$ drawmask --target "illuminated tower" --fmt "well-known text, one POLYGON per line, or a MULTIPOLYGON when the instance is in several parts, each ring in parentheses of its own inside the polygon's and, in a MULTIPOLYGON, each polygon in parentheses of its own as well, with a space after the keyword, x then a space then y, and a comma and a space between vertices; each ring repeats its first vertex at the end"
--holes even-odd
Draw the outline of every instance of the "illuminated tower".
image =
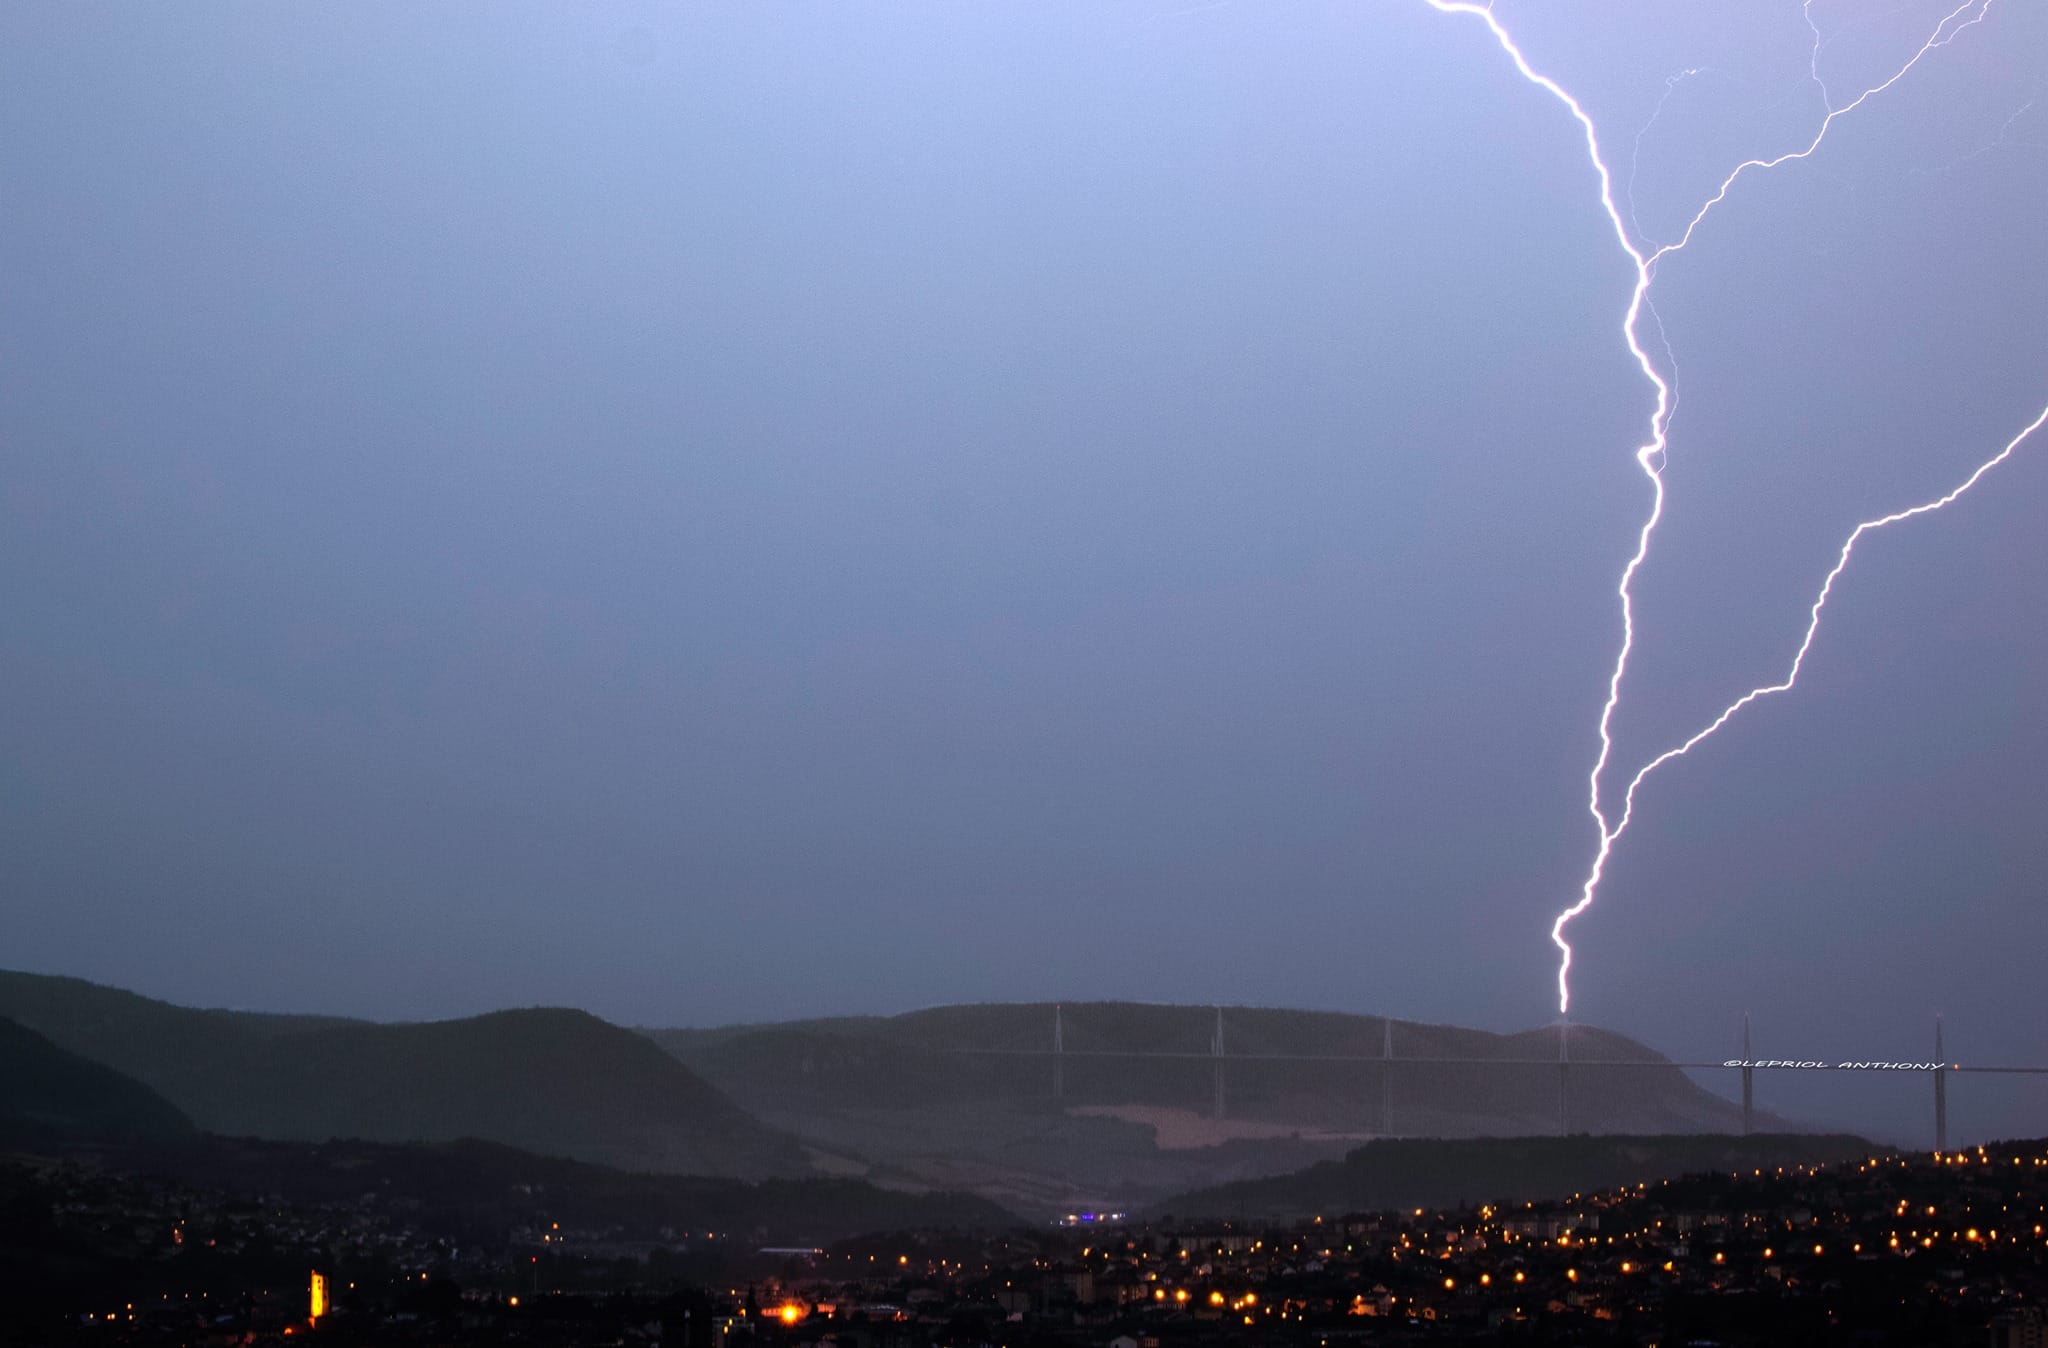
POLYGON ((316 1322, 329 1311, 328 1285, 326 1277, 317 1270, 311 1272, 309 1290, 309 1321, 316 1322))

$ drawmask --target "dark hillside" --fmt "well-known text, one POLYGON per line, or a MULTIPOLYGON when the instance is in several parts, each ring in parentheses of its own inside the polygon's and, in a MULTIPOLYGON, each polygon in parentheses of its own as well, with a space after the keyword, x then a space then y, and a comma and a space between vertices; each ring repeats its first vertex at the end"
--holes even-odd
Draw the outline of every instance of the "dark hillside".
POLYGON ((1025 1211, 1062 1212, 1073 1206, 1133 1207, 1188 1189, 1298 1170, 1381 1136, 1525 1136, 1565 1130, 1638 1134, 1732 1132, 1740 1127, 1739 1107, 1702 1089, 1674 1066, 1600 1069, 1600 1061, 1662 1062, 1661 1055, 1630 1039, 1588 1026, 1572 1026, 1565 1046, 1575 1067, 1560 1101, 1557 1027, 1510 1035, 1337 1013, 1249 1007, 1222 1008, 1222 1114, 1217 1113, 1216 1007, 1100 1002, 947 1006, 894 1016, 646 1032, 760 1118, 809 1140, 865 1156, 889 1173, 934 1186, 965 1187, 1025 1211), (1065 1055, 1052 1058, 1056 1018, 1065 1055))
POLYGON ((0 972, 0 1008, 72 1052, 127 1073, 161 1093, 200 1127, 215 1133, 304 1140, 356 1137, 387 1141, 435 1141, 474 1136, 530 1150, 634 1169, 757 1178, 810 1173, 807 1158, 796 1142, 760 1124, 703 1079, 639 1035, 570 1009, 513 1011, 455 1021, 403 1025, 185 1008, 73 979, 0 972))
POLYGON ((249 1055, 263 1044, 314 1030, 355 1023, 337 1018, 187 1008, 74 978, 0 971, 0 1015, 16 1020, 72 1052, 143 1081, 177 1103, 204 1127, 219 1103, 217 1091, 233 1098, 236 1075, 244 1070, 249 1055))
MULTIPOLYGON (((1551 1131, 1697 1132, 1736 1128, 1740 1112, 1672 1068, 1603 1072, 1590 1065, 1605 1060, 1657 1061, 1662 1056, 1631 1039, 1585 1025, 1570 1028, 1570 1059, 1588 1066, 1572 1075, 1569 1119, 1559 1119, 1556 1027, 1510 1035, 1398 1021, 1392 1023, 1393 1062, 1380 1061, 1390 1028, 1386 1019, 1325 1012, 1233 1007, 1223 1010, 1226 1095, 1232 1116, 1317 1130, 1452 1136, 1528 1134, 1551 1131), (1424 1057, 1472 1060, 1470 1064, 1401 1062, 1424 1057)), ((802 1022, 703 1031, 651 1030, 649 1035, 751 1108, 799 1114, 804 1108, 1052 1104, 1054 1006, 1046 1004, 944 1006, 888 1018, 802 1022)), ((1062 1009, 1061 1105, 1155 1106, 1208 1112, 1213 1098, 1215 1008, 1113 1003, 1069 1004, 1062 1009)))
MULTIPOLYGON (((949 1105, 970 1101, 1033 1099, 1046 1093, 1047 1069, 1015 1058, 961 1054, 893 1034, 849 1033, 843 1029, 794 1024, 764 1026, 697 1043, 679 1057, 709 1079, 764 1086, 777 1095, 814 1095, 848 1103, 900 1108, 949 1105)), ((654 1031, 650 1036, 661 1045, 673 1042, 672 1032, 654 1031)))
POLYGON ((1519 1202, 1615 1188, 1698 1173, 1742 1171, 1846 1160, 1878 1151, 1868 1140, 1848 1135, 1760 1134, 1748 1136, 1589 1136, 1461 1139, 1384 1139, 1359 1148, 1338 1161, 1323 1162, 1295 1174, 1239 1182, 1179 1195, 1155 1205, 1180 1217, 1233 1217, 1287 1219, 1322 1214, 1456 1206, 1468 1202, 1519 1202))
POLYGON ((1016 1217, 992 1203, 960 1193, 908 1194, 884 1190, 859 1181, 817 1178, 746 1181, 690 1175, 653 1175, 530 1153, 474 1139, 420 1145, 349 1141, 312 1144, 211 1137, 128 1149, 118 1157, 123 1167, 189 1184, 311 1205, 356 1203, 365 1196, 440 1234, 495 1243, 521 1224, 560 1222, 564 1227, 624 1231, 641 1240, 662 1230, 729 1233, 739 1243, 819 1243, 871 1231, 936 1228, 1000 1229, 1015 1224, 1016 1217))
POLYGON ((190 1121, 169 1102, 147 1086, 105 1066, 64 1050, 45 1037, 12 1021, 0 1017, 0 1147, 36 1149, 83 1143, 190 1137, 195 1131, 190 1121))
POLYGON ((315 1031, 266 1045, 249 1060, 248 1070, 264 1084, 207 1120, 215 1132, 310 1140, 349 1137, 386 1141, 437 1141, 479 1136, 521 1149, 632 1169, 756 1178, 807 1173, 809 1166, 796 1143, 765 1128, 699 1077, 640 1036, 576 1010, 537 1009, 501 1012, 463 1020, 409 1025, 350 1025, 315 1031))

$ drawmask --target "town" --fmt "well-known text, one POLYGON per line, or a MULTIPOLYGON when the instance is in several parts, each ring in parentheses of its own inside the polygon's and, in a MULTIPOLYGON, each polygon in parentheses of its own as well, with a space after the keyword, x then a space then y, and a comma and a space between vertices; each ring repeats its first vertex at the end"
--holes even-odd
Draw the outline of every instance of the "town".
POLYGON ((755 1247, 739 1233, 675 1232, 656 1242, 548 1223, 464 1246, 430 1234, 374 1201, 308 1211, 210 1199, 182 1187, 45 1166, 43 1179, 68 1186, 48 1239, 71 1251, 90 1243, 123 1280, 98 1299, 15 1331, 20 1342, 128 1344, 446 1343, 760 1345, 878 1348, 989 1344, 1151 1348, 1248 1343, 1324 1348, 1339 1344, 2036 1344, 2048 1324, 2048 1143, 2028 1141, 1937 1155, 1876 1155, 1851 1163, 1705 1175, 1513 1206, 1325 1215, 1283 1226, 1157 1217, 989 1233, 923 1232, 864 1237, 819 1247, 755 1247))

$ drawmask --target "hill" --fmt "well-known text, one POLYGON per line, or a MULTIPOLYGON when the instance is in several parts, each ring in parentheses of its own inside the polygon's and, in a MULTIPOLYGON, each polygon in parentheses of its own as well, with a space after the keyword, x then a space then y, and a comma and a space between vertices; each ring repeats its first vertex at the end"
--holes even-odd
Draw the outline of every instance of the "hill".
POLYGON ((1529 1137, 1474 1139, 1385 1139, 1356 1149, 1338 1161, 1320 1163, 1298 1173, 1218 1186, 1165 1199, 1156 1208, 1179 1216, 1290 1219, 1321 1214, 1422 1208, 1443 1209, 1476 1202, 1516 1203, 1628 1186, 1688 1175, 1827 1163, 1863 1157, 1879 1150, 1865 1138, 1837 1134, 1756 1134, 1748 1136, 1694 1135, 1529 1137))
POLYGON ((649 1240, 663 1231, 720 1232, 742 1250, 761 1244, 818 1244, 868 1232, 915 1229, 1005 1229, 1018 1219, 995 1204, 961 1193, 906 1194, 854 1180, 818 1178, 749 1181, 691 1175, 641 1173, 537 1154, 479 1140, 407 1144, 348 1141, 315 1144, 206 1137, 130 1148, 117 1158, 125 1168, 223 1192, 279 1198, 300 1206, 365 1204, 404 1215, 405 1223, 464 1242, 496 1243, 516 1228, 559 1222, 564 1229, 615 1232, 619 1240, 649 1240))
POLYGON ((203 1127, 215 1127, 211 1119, 220 1108, 231 1108, 241 1089, 234 1078, 265 1045, 314 1030, 360 1023, 334 1018, 186 1008, 80 979, 0 970, 0 1014, 40 1033, 67 1050, 141 1080, 168 1097, 203 1127))
POLYGON ((191 1121, 151 1088, 103 1065, 64 1050, 45 1037, 8 1019, 0 1021, 0 1147, 32 1149, 83 1143, 183 1138, 196 1133, 191 1121))
POLYGON ((759 1178, 810 1173, 810 1162, 796 1141, 760 1124, 708 1083, 640 1036, 575 1010, 517 1010, 446 1022, 396 1025, 184 1008, 76 980, 0 973, 0 1014, 13 1016, 72 1052, 130 1074, 167 1097, 200 1127, 215 1133, 313 1141, 347 1137, 396 1142, 477 1137, 532 1151, 636 1170, 759 1178))
POLYGON ((319 1341, 339 1343, 642 1343, 651 1298, 689 1286, 738 1287, 788 1270, 788 1246, 810 1248, 848 1236, 905 1230, 992 1231, 1014 1224, 1007 1212, 963 1195, 910 1196, 840 1180, 744 1181, 632 1174, 473 1141, 441 1144, 289 1143, 203 1136, 112 1146, 81 1159, 0 1154, 0 1345, 292 1342, 289 1318, 305 1310, 308 1268, 322 1269, 345 1295, 340 1316, 319 1326, 319 1341), (467 1311, 517 1308, 519 1292, 560 1288, 499 1332, 479 1327, 467 1311), (127 1303, 142 1317, 80 1332, 81 1312, 127 1303), (592 1333, 587 1316, 593 1294, 615 1324, 592 1333), (418 1316, 447 1320, 425 1328, 418 1316))
POLYGON ((1384 1136, 1525 1136, 1563 1131, 1638 1134, 1735 1132, 1739 1107, 1698 1087, 1675 1066, 1600 1072, 1598 1061, 1662 1061, 1662 1056, 1633 1040, 1588 1026, 1571 1026, 1569 1097, 1560 1101, 1557 1027, 1510 1035, 1328 1012, 1228 1006, 1220 1012, 1227 1062, 1211 1056, 1218 1025, 1217 1008, 1104 1002, 947 1006, 900 1015, 646 1033, 758 1116, 787 1131, 863 1154, 900 1177, 940 1186, 965 1186, 1022 1210, 1139 1206, 1188 1189, 1298 1170, 1384 1136), (1051 1058, 1056 1015, 1064 1057, 1051 1058), (1391 1034, 1393 1059, 1380 1058, 1391 1034))
POLYGON ((809 1165, 796 1142, 765 1128, 700 1078, 638 1036, 577 1010, 535 1009, 499 1012, 457 1021, 402 1025, 350 1025, 318 1029, 265 1045, 249 1057, 247 1069, 261 1085, 202 1119, 213 1132, 314 1141, 337 1137, 399 1142, 483 1138, 530 1151, 638 1170, 756 1178, 807 1173, 809 1165))
MULTIPOLYGON (((1322 1130, 1450 1136, 1539 1133, 1559 1127, 1556 1026, 1510 1035, 1339 1013, 1231 1006, 1222 1010, 1226 1107, 1230 1117, 1322 1130), (1391 1030, 1393 1062, 1380 1060, 1391 1030)), ((821 1101, 845 1106, 1046 1101, 1054 1098, 1054 1005, 1048 1003, 948 1006, 883 1018, 848 1018, 697 1030, 648 1030, 648 1036, 738 1097, 821 1101)), ((1214 1102, 1216 1008, 1107 1002, 1058 1007, 1063 1046, 1058 1097, 1067 1106, 1135 1106, 1209 1112, 1214 1102)), ((1740 1110, 1672 1069, 1575 1073, 1569 1102, 1574 1132, 1701 1132, 1736 1128, 1740 1110)), ((1572 1026, 1568 1046, 1572 1062, 1661 1061, 1663 1056, 1636 1041, 1590 1026, 1572 1026)))

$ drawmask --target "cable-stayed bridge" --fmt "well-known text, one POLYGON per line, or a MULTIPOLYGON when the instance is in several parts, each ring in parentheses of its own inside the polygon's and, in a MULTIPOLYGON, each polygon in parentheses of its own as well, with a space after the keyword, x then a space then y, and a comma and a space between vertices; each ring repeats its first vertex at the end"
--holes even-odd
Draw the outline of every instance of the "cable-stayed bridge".
POLYGON ((1568 1133, 1571 1121, 1571 1084, 1574 1073, 1635 1070, 1740 1071, 1743 1134, 1753 1131, 1755 1073, 1857 1072, 1925 1075, 1931 1083, 1936 1152, 1947 1152, 1947 1088, 1952 1074, 2048 1075, 2048 1066, 1963 1063, 1946 1058, 1941 1017, 1935 1016, 1933 1054, 1925 1059, 1871 1058, 1864 1059, 1764 1058, 1753 1057, 1749 1017, 1743 1016, 1741 1056, 1717 1061, 1572 1057, 1573 1026, 1564 1020, 1552 1027, 1557 1049, 1555 1056, 1509 1057, 1400 1052, 1392 1019, 1385 1020, 1378 1054, 1252 1051, 1232 1047, 1222 1006, 1216 1007, 1213 1031, 1207 1048, 1157 1049, 1122 1047, 1070 1047, 1067 1042, 1068 1021, 1064 1005, 1054 1005, 1048 1040, 1037 1046, 988 1047, 952 1046, 946 1051, 963 1054, 1048 1060, 1054 1098, 1065 1097, 1068 1060, 1176 1060, 1211 1063, 1211 1112, 1219 1119, 1227 1114, 1229 1068, 1232 1064, 1289 1063, 1352 1063, 1377 1068, 1380 1078, 1379 1131, 1392 1132, 1398 1069, 1431 1066, 1481 1069, 1549 1067, 1557 1073, 1557 1130, 1568 1133))

